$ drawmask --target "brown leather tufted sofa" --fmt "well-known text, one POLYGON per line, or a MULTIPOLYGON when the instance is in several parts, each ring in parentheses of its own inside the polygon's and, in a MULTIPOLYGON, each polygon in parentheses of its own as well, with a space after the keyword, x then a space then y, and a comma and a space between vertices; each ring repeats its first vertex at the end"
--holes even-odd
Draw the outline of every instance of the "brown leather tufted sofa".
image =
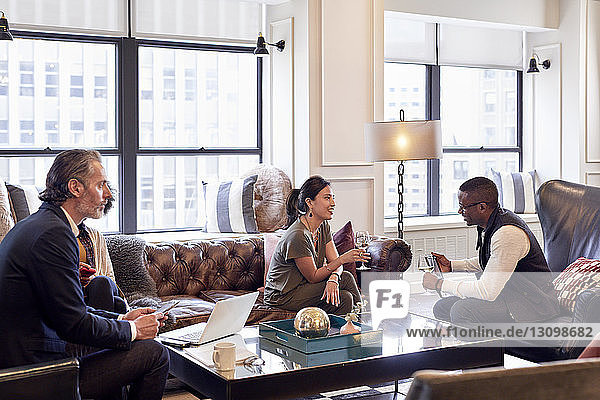
MULTIPOLYGON (((158 295, 164 301, 176 299, 181 302, 170 312, 177 318, 174 328, 178 328, 207 320, 216 302, 223 299, 257 290, 261 291, 264 284, 264 263, 263 240, 262 235, 248 236, 243 237, 179 242, 147 243, 144 252, 144 263, 151 276, 156 283, 158 295)), ((412 256, 409 245, 401 239, 379 238, 371 242, 368 250, 372 257, 370 265, 375 271, 404 272, 410 265, 412 256)), ((296 313, 265 305, 261 293, 249 317, 247 324, 255 324, 261 321, 293 318, 296 313)))

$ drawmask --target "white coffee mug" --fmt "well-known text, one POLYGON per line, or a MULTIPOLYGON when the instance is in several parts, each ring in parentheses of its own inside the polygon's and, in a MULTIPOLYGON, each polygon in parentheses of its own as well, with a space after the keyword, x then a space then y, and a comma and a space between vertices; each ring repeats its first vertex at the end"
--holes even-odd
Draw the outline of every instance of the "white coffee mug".
POLYGON ((235 366, 236 354, 236 347, 235 343, 225 342, 221 342, 214 345, 213 358, 214 365, 217 370, 222 371, 226 371, 233 370, 235 366))

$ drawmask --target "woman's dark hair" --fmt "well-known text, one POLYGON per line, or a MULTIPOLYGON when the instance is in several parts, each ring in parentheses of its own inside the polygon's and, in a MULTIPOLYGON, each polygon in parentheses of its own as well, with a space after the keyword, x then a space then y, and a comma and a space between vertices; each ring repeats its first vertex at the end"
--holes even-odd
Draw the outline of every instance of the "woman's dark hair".
POLYGON ((330 182, 326 180, 323 177, 315 175, 308 178, 299 189, 293 189, 288 196, 286 204, 287 222, 288 228, 299 216, 308 212, 308 208, 306 203, 306 199, 314 200, 319 192, 325 187, 330 186, 330 182))
POLYGON ((69 198, 73 197, 68 188, 68 182, 72 179, 78 179, 86 188, 93 171, 93 161, 101 162, 101 154, 94 150, 74 149, 61 152, 58 154, 48 172, 46 180, 46 188, 39 195, 40 200, 56 205, 61 205, 69 198))

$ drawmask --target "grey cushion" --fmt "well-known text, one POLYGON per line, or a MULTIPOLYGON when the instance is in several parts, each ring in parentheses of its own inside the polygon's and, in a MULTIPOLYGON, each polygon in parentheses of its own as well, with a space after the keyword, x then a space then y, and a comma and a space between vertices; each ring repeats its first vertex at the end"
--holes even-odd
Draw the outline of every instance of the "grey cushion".
POLYGON ((145 267, 143 260, 144 258, 145 241, 135 236, 127 235, 113 235, 106 237, 107 246, 112 263, 117 283, 125 295, 130 304, 136 300, 147 297, 157 298, 157 289, 154 281, 145 267))
POLYGON ((38 209, 42 202, 38 199, 39 191, 34 185, 13 185, 9 183, 6 183, 6 187, 8 191, 12 210, 13 218, 15 223, 20 221, 38 210, 38 209))

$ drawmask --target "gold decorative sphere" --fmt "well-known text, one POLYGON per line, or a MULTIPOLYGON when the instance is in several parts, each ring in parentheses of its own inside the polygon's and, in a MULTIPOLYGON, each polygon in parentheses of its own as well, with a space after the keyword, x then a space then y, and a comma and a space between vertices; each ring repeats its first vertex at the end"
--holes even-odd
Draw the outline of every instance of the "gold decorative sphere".
POLYGON ((327 336, 330 328, 330 321, 326 312, 317 307, 307 307, 300 310, 296 315, 294 322, 294 327, 297 334, 306 338, 314 338, 327 336))

